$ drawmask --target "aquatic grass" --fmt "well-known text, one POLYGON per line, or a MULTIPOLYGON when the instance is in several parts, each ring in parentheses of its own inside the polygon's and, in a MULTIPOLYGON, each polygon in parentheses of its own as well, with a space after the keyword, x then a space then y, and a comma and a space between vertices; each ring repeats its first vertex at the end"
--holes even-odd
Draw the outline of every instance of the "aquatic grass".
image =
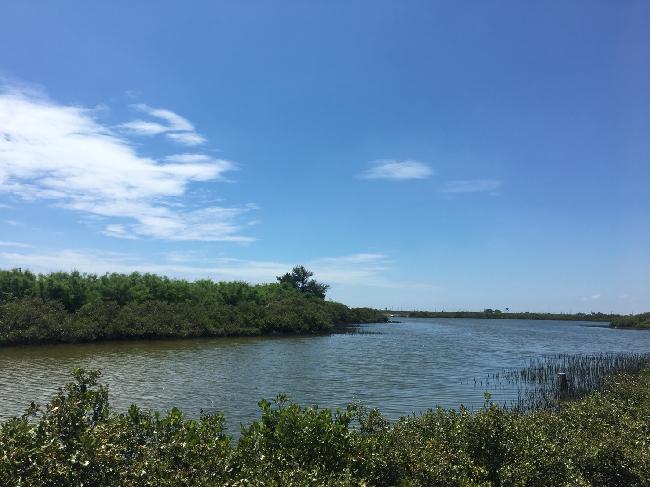
POLYGON ((650 366, 650 353, 626 353, 572 354, 548 354, 531 359, 525 367, 508 369, 495 373, 487 374, 485 378, 474 379, 475 387, 491 391, 505 390, 516 394, 516 398, 505 402, 504 407, 523 411, 557 409, 565 402, 578 400, 593 392, 603 390, 606 386, 608 377, 617 374, 634 374, 650 366), (561 374, 565 374, 566 384, 561 384, 561 374))

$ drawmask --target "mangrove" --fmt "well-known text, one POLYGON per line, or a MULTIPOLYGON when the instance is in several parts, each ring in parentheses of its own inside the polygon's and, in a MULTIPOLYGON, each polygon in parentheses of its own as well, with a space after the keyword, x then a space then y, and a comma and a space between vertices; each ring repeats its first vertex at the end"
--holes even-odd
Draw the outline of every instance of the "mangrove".
POLYGON ((73 382, 60 389, 44 408, 31 403, 24 415, 0 423, 0 485, 31 487, 83 486, 111 487, 170 486, 417 486, 556 486, 650 486, 650 368, 635 374, 612 375, 603 389, 555 410, 544 409, 525 413, 496 406, 487 395, 484 407, 478 411, 437 409, 389 423, 380 412, 353 403, 343 411, 300 406, 279 395, 274 402, 260 401, 260 419, 242 427, 237 441, 225 428, 222 414, 205 414, 198 419, 188 418, 175 408, 165 413, 144 410, 134 405, 123 413, 111 410, 108 387, 98 383, 99 372, 76 369, 73 382))
POLYGON ((84 342, 100 340, 233 336, 279 334, 311 334, 332 332, 337 325, 387 321, 386 314, 369 308, 350 308, 341 303, 325 300, 327 286, 310 278, 312 273, 298 265, 292 272, 279 277, 277 283, 253 285, 245 282, 218 282, 207 280, 188 281, 145 273, 95 275, 76 272, 55 272, 48 274, 36 274, 23 269, 0 270, 0 345, 67 342, 84 342))

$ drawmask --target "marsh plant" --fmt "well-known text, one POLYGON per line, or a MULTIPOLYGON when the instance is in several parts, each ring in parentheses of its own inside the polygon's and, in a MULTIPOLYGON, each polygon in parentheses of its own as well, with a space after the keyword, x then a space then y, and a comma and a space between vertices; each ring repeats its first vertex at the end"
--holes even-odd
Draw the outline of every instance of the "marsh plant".
POLYGON ((580 399, 593 392, 602 390, 606 386, 608 377, 615 374, 633 374, 637 373, 650 365, 650 353, 603 353, 599 354, 561 354, 545 355, 531 359, 525 367, 508 369, 500 372, 489 374, 481 380, 474 380, 476 387, 491 390, 507 390, 517 398, 503 405, 507 408, 512 408, 523 411, 545 409, 558 409, 564 402, 580 399), (562 385, 562 374, 567 382, 562 385))

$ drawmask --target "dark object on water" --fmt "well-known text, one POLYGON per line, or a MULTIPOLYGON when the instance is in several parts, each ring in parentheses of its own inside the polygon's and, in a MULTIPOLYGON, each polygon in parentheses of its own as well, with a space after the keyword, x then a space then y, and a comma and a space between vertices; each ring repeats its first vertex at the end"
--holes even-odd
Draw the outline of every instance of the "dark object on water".
POLYGON ((559 393, 559 400, 563 400, 567 397, 568 393, 568 383, 566 375, 567 374, 563 372, 559 372, 561 373, 558 373, 559 393))

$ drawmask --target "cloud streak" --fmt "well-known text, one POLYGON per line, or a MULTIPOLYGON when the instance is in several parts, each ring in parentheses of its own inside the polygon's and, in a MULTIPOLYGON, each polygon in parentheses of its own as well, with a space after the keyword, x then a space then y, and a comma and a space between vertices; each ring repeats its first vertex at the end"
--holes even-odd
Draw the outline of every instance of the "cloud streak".
POLYGON ((471 180, 455 180, 446 182, 441 191, 448 194, 463 193, 495 192, 501 187, 501 181, 494 179, 475 179, 471 180))
POLYGON ((0 247, 6 247, 21 248, 26 249, 35 247, 33 245, 20 242, 10 241, 0 241, 0 247))
POLYGON ((137 104, 132 106, 137 110, 164 123, 150 121, 138 119, 119 125, 119 128, 123 129, 132 134, 147 136, 163 134, 169 139, 175 142, 188 146, 197 146, 205 143, 206 139, 196 132, 195 128, 190 121, 172 111, 165 109, 151 107, 145 104, 137 104))
MULTIPOLYGON (((26 200, 48 200, 61 207, 110 220, 104 229, 104 234, 125 238, 147 237, 171 240, 234 241, 243 242, 252 240, 240 232, 247 224, 240 219, 255 206, 226 207, 218 206, 196 209, 173 206, 174 201, 187 195, 189 184, 222 181, 224 173, 237 169, 232 162, 200 154, 170 155, 159 160, 138 154, 130 142, 98 121, 91 110, 81 107, 58 104, 42 96, 16 90, 0 89, 0 192, 12 194, 26 200)), ((169 111, 145 107, 151 114, 164 120, 175 130, 193 130, 193 126, 185 119, 169 111)))
POLYGON ((359 178, 366 179, 407 180, 420 179, 426 179, 433 175, 434 171, 425 163, 413 160, 406 160, 402 161, 394 160, 378 160, 371 163, 372 167, 365 171, 359 174, 359 178))
MULTIPOLYGON (((26 250, 10 252, 0 251, 0 267, 10 267, 21 266, 37 272, 66 271, 75 269, 83 272, 96 273, 115 272, 128 273, 136 271, 154 273, 191 279, 209 278, 216 280, 242 280, 254 283, 275 282, 275 278, 293 267, 296 263, 286 262, 224 258, 211 259, 192 251, 186 254, 170 253, 162 262, 154 262, 123 253, 89 251, 68 249, 59 251, 43 252, 26 250)), ((382 287, 391 287, 390 282, 381 275, 389 269, 390 262, 384 254, 357 253, 343 256, 317 258, 304 262, 305 266, 314 272, 318 279, 331 284, 382 287)))

